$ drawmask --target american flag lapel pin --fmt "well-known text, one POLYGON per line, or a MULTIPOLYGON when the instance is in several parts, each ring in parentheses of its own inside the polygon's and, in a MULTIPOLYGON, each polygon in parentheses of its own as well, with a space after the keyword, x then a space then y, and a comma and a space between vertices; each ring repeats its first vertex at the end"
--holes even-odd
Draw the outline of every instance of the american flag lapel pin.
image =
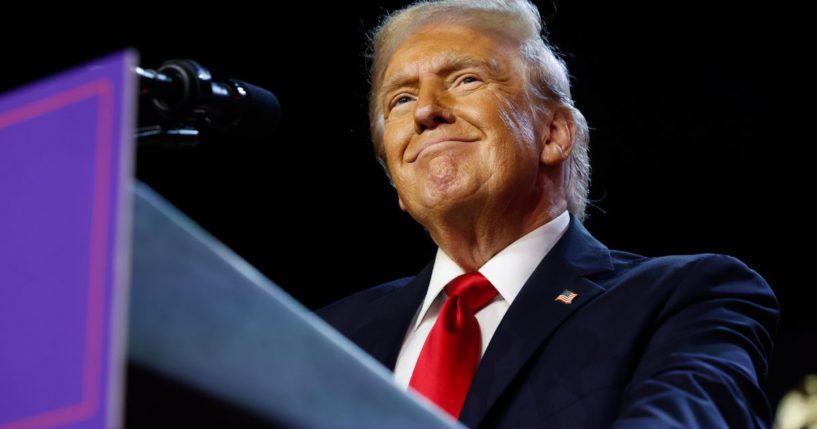
POLYGON ((554 300, 555 301, 561 302, 565 304, 572 304, 573 299, 575 299, 578 295, 578 294, 570 290, 566 289, 558 295, 554 300))

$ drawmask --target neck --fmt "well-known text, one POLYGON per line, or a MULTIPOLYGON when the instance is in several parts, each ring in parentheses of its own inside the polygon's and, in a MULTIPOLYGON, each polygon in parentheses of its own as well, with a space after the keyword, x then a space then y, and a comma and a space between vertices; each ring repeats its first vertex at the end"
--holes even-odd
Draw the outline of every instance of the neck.
POLYGON ((466 272, 476 271, 503 249, 531 231, 549 222, 566 210, 566 202, 562 199, 555 201, 541 201, 534 210, 518 213, 511 213, 499 211, 481 210, 462 210, 463 215, 452 214, 435 222, 431 222, 432 227, 426 227, 435 243, 466 272))

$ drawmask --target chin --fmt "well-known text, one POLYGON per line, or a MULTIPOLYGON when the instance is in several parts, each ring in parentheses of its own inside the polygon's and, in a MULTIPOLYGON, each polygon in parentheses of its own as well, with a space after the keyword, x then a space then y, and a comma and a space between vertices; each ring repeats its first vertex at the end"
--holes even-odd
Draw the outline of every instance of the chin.
POLYGON ((474 194, 458 186, 449 186, 441 189, 436 189, 426 188, 422 199, 421 204, 426 211, 440 215, 457 212, 467 207, 472 207, 474 202, 474 194))

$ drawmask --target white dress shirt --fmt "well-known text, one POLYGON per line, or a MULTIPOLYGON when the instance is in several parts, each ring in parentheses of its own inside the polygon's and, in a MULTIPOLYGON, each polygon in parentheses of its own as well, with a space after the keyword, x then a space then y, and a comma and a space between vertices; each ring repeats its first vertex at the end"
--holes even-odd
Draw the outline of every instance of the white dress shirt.
MULTIPOLYGON (((493 335, 509 307, 527 280, 541 261, 566 231, 569 223, 569 216, 567 210, 551 221, 520 238, 499 252, 477 270, 486 277, 498 291, 497 297, 490 303, 476 314, 480 327, 482 343, 481 357, 484 354, 493 335)), ((438 249, 426 296, 421 307, 410 325, 395 365, 395 378, 398 385, 407 388, 422 348, 447 296, 443 288, 452 280, 465 272, 444 251, 438 249)))

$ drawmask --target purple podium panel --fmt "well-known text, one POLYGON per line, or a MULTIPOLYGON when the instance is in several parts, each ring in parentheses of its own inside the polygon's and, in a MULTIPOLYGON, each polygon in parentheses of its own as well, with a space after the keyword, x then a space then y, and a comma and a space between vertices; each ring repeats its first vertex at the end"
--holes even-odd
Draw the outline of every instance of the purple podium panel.
POLYGON ((133 128, 136 81, 132 70, 136 65, 136 54, 129 51, 112 55, 34 85, 0 96, 0 429, 65 428, 98 428, 121 427, 127 287, 133 152, 133 128))

